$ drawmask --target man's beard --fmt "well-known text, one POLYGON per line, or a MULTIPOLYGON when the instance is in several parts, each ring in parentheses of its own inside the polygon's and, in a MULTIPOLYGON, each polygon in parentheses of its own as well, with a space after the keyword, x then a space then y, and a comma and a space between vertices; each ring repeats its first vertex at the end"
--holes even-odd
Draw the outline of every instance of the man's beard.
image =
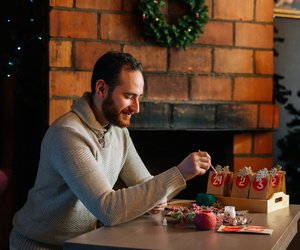
POLYGON ((117 126, 122 128, 127 127, 130 125, 130 118, 126 118, 121 114, 123 113, 119 112, 112 98, 111 97, 109 94, 105 100, 103 100, 102 106, 102 110, 105 116, 105 117, 109 123, 109 124, 117 126))

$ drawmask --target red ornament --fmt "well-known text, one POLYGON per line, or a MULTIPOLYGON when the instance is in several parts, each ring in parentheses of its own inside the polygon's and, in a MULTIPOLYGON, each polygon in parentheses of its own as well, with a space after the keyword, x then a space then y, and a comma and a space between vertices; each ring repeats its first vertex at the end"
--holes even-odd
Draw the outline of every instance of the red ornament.
POLYGON ((199 15, 198 11, 195 15, 196 19, 200 18, 199 17, 199 15))
POLYGON ((8 185, 9 179, 8 174, 4 171, 0 170, 0 194, 4 192, 6 189, 8 185))
POLYGON ((216 215, 211 211, 207 211, 203 210, 196 213, 194 220, 194 224, 195 224, 197 230, 210 230, 215 228, 217 223, 216 215))

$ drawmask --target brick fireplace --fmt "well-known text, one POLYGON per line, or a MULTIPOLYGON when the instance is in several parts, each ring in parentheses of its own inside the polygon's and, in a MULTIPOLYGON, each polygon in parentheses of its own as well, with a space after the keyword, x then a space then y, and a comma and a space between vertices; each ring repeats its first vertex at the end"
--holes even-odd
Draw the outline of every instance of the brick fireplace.
MULTIPOLYGON (((68 111, 73 100, 79 97, 83 91, 89 90, 92 67, 97 59, 108 50, 114 50, 128 52, 141 61, 144 67, 145 87, 145 95, 141 103, 141 113, 135 116, 130 129, 139 151, 146 161, 150 157, 145 154, 150 144, 153 149, 151 137, 163 138, 164 147, 172 149, 173 156, 164 151, 154 157, 162 159, 167 155, 170 160, 168 164, 172 165, 179 155, 188 150, 195 150, 199 148, 212 152, 219 164, 230 164, 235 171, 246 165, 256 169, 272 166, 272 131, 278 127, 278 108, 273 102, 273 0, 249 0, 242 3, 238 0, 206 0, 209 11, 209 21, 202 36, 185 50, 181 49, 159 47, 143 35, 141 23, 138 12, 139 0, 50 0, 49 82, 49 119, 50 123, 62 114, 68 111), (180 150, 184 144, 189 144, 185 149, 180 150)), ((169 0, 165 9, 167 13, 178 14, 177 1, 169 0)))

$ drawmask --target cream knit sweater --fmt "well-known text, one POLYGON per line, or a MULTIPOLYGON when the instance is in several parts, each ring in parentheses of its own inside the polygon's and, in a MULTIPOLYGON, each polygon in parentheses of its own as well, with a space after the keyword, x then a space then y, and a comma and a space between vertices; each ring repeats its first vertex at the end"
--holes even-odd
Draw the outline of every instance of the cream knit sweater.
POLYGON ((94 229, 97 219, 107 226, 111 226, 126 222, 142 215, 156 206, 163 197, 173 196, 185 188, 186 183, 177 167, 172 168, 154 177, 150 175, 136 151, 127 130, 112 126, 107 130, 97 122, 89 104, 90 93, 85 93, 81 99, 73 104, 72 110, 54 122, 48 130, 42 142, 39 168, 34 186, 29 192, 27 201, 22 209, 15 214, 13 222, 14 227, 20 234, 29 239, 49 244, 60 245, 66 240, 94 229), (119 175, 129 187, 113 191, 113 187, 119 175))

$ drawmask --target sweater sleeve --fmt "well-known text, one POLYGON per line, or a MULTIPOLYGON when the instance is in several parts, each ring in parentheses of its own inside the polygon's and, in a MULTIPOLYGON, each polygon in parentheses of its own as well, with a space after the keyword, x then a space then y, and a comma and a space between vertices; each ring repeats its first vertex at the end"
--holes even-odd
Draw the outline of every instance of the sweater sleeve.
MULTIPOLYGON (((114 191, 103 170, 98 164, 85 136, 70 128, 66 128, 59 131, 58 135, 56 135, 56 141, 52 143, 52 153, 51 160, 60 174, 72 191, 78 198, 89 210, 93 215, 105 225, 114 225, 126 222, 142 215, 157 205, 158 201, 172 193, 179 191, 185 188, 186 183, 177 167, 172 168, 152 178, 145 169, 144 165, 140 165, 142 170, 138 175, 133 178, 127 178, 127 182, 131 184, 137 180, 150 179, 141 183, 125 188, 114 191)), ((138 167, 140 163, 135 163, 134 169, 138 167)), ((130 170, 125 170, 129 173, 123 175, 129 175, 130 170)), ((130 164, 131 160, 125 164, 130 164)), ((131 157, 135 156, 132 153, 131 157)))

